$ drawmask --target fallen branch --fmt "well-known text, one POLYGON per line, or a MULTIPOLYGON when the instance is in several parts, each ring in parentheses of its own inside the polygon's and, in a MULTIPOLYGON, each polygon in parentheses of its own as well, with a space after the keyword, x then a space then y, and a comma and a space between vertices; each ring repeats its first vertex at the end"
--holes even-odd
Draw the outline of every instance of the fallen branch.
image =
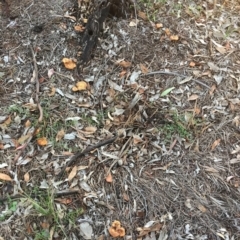
POLYGON ((68 167, 74 163, 77 159, 82 157, 86 155, 88 153, 102 146, 112 143, 117 139, 118 135, 116 133, 115 136, 111 138, 101 141, 95 145, 87 147, 83 152, 79 151, 68 161, 64 167, 57 176, 57 178, 61 178, 65 171, 67 167, 68 167))

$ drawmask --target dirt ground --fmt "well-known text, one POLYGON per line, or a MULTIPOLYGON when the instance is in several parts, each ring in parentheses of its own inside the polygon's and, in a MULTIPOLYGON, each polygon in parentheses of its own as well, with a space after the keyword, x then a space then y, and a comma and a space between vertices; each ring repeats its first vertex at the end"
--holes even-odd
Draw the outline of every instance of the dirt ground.
POLYGON ((92 59, 89 63, 81 68, 68 69, 61 61, 65 58, 70 59, 70 64, 78 63, 81 52, 82 29, 76 28, 85 26, 89 13, 85 6, 88 1, 60 0, 2 0, 0 7, 0 151, 0 239, 114 239, 111 230, 116 231, 119 239, 170 240, 180 239, 213 240, 240 240, 240 94, 240 1, 192 1, 188 0, 170 1, 141 0, 136 2, 125 18, 107 17, 92 59), (119 229, 111 226, 116 219, 120 222, 124 236, 120 236, 119 229), (86 150, 85 154, 72 161, 72 156, 86 150), (81 4, 82 14, 77 14, 81 4))

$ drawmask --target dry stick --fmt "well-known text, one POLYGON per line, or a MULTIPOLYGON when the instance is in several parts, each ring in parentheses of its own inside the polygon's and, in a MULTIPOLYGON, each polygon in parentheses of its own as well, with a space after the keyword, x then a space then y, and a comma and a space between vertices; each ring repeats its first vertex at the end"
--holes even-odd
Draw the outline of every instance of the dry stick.
POLYGON ((93 150, 102 146, 112 143, 116 140, 118 136, 117 133, 116 133, 114 137, 101 141, 95 145, 87 147, 83 152, 79 151, 68 161, 64 167, 57 176, 57 178, 61 178, 63 174, 68 166, 73 165, 71 164, 79 158, 82 157, 93 150))
POLYGON ((40 115, 39 116, 38 123, 42 122, 43 116, 43 112, 41 106, 39 102, 39 90, 40 86, 39 85, 38 74, 38 70, 37 63, 34 51, 32 47, 30 47, 31 49, 33 59, 34 67, 35 74, 36 90, 36 95, 35 100, 37 104, 39 111, 40 115))
MULTIPOLYGON (((188 76, 180 74, 176 73, 178 72, 174 72, 158 71, 153 71, 155 72, 146 73, 148 74, 143 74, 143 76, 158 74, 174 75, 175 76, 186 77, 184 78, 188 77, 188 76)), ((210 87, 202 82, 196 79, 192 79, 192 80, 201 85, 209 89, 210 89, 210 87)))

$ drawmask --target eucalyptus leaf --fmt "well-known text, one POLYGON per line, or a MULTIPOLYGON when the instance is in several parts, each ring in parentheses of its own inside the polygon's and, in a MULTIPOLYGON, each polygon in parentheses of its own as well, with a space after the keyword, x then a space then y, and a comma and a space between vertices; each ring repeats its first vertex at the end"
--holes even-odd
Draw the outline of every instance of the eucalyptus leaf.
POLYGON ((174 89, 176 88, 174 87, 170 87, 172 88, 169 88, 163 91, 160 96, 163 97, 167 95, 174 89))

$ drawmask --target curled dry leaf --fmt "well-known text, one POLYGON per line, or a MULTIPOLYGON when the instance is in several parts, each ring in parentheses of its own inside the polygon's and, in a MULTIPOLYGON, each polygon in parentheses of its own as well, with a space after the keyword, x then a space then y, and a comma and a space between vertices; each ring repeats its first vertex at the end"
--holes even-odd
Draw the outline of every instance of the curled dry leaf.
POLYGON ((155 26, 158 30, 159 29, 163 27, 163 24, 162 23, 159 23, 155 24, 155 26))
POLYGON ((120 62, 117 62, 118 65, 124 68, 128 68, 132 66, 131 62, 127 61, 124 61, 124 60, 120 62))
POLYGON ((168 36, 170 36, 171 33, 169 29, 167 27, 165 30, 165 34, 168 36))
POLYGON ((30 178, 30 174, 28 172, 24 174, 24 180, 25 182, 29 182, 30 178))
POLYGON ((56 138, 56 142, 60 141, 64 136, 65 134, 65 132, 62 128, 57 134, 56 138))
POLYGON ((125 235, 125 230, 122 226, 121 228, 121 224, 120 222, 115 220, 112 224, 110 228, 108 229, 111 236, 115 238, 120 237, 124 237, 125 235))
POLYGON ((8 128, 7 127, 11 122, 11 116, 9 116, 4 122, 0 124, 0 128, 4 129, 8 128))
POLYGON ((76 85, 71 89, 74 91, 83 91, 87 89, 88 85, 85 81, 80 81, 76 83, 76 85))
POLYGON ((170 38, 171 41, 178 41, 179 40, 179 36, 177 35, 171 35, 170 38))
POLYGON ((26 128, 29 128, 31 126, 31 122, 28 120, 27 120, 24 125, 25 125, 26 128))
POLYGON ((196 63, 192 61, 189 63, 190 68, 191 67, 197 66, 196 65, 196 63))
POLYGON ((105 179, 106 179, 106 182, 111 183, 113 182, 113 179, 111 173, 109 173, 105 179))
POLYGON ((75 68, 76 67, 76 63, 71 59, 67 58, 63 58, 62 61, 65 67, 65 68, 70 69, 70 70, 75 68))
POLYGON ((148 18, 146 14, 146 13, 139 11, 138 14, 138 16, 144 20, 148 20, 148 18))
POLYGON ((46 137, 41 137, 43 138, 38 138, 37 140, 37 144, 40 146, 46 146, 48 142, 46 137))
POLYGON ((76 25, 75 27, 74 25, 74 30, 77 32, 83 32, 85 29, 86 28, 81 25, 76 25))
POLYGON ((52 87, 51 90, 51 92, 47 95, 50 96, 54 96, 56 91, 56 88, 52 87))
POLYGON ((0 173, 0 179, 6 181, 12 181, 12 179, 9 175, 2 173, 0 173))

